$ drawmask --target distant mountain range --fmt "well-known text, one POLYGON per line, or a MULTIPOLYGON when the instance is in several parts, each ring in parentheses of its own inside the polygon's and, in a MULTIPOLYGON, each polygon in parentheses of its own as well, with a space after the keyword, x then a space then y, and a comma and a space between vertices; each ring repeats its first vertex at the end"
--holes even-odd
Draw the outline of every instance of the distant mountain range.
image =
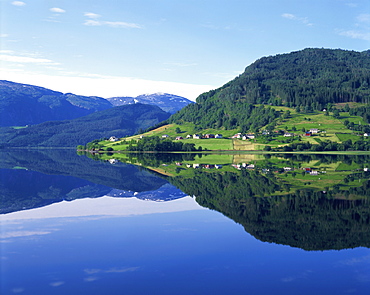
POLYGON ((174 113, 188 104, 193 102, 185 98, 176 95, 160 93, 149 95, 143 95, 136 97, 118 97, 106 99, 95 96, 82 96, 69 93, 65 94, 45 88, 36 86, 23 84, 2 80, 0 80, 0 127, 33 125, 48 121, 65 120, 74 119, 117 106, 129 104, 140 103, 154 105, 158 106, 166 112, 174 113))
POLYGON ((167 119, 171 115, 158 107, 153 105, 134 104, 128 105, 120 106, 93 113, 86 116, 71 120, 55 121, 50 121, 20 129, 14 129, 10 127, 6 127, 0 128, 0 146, 5 147, 75 147, 80 144, 83 145, 90 141, 99 138, 104 138, 113 136, 122 137, 132 135, 142 130, 154 125, 167 119))
POLYGON ((107 109, 112 108, 112 104, 108 101, 100 97, 89 97, 76 95, 69 93, 65 94, 40 87, 0 80, 0 127, 11 126, 21 126, 37 124, 48 121, 75 119, 95 112, 107 109))
POLYGON ((115 106, 130 104, 140 103, 145 104, 156 105, 165 111, 173 114, 180 110, 187 105, 193 103, 193 102, 183 97, 171 94, 163 93, 157 93, 153 94, 146 94, 134 97, 114 97, 106 99, 115 106))

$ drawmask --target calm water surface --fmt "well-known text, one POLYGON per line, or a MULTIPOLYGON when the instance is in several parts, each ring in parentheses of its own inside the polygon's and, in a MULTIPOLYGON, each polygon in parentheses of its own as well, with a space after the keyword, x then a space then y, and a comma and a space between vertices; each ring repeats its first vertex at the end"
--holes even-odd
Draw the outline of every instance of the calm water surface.
MULTIPOLYGON (((177 178, 168 178, 133 165, 95 161, 65 152, 2 153, 1 167, 0 263, 1 294, 369 294, 370 286, 369 200, 367 195, 368 175, 363 172, 367 159, 339 162, 331 179, 343 184, 324 192, 314 188, 316 183, 301 172, 308 164, 301 164, 293 182, 288 174, 270 174, 265 171, 252 171, 223 163, 223 173, 197 168, 197 174, 190 178, 186 169, 177 172, 177 178), (254 184, 261 186, 260 182, 280 191, 273 193, 255 188, 254 184), (300 176, 307 178, 309 193, 297 184, 300 176), (347 165, 352 171, 337 168, 347 165), (297 193, 292 193, 295 189, 288 185, 297 185, 297 193), (269 195, 257 197, 257 193, 269 195)), ((321 160, 318 170, 325 166, 327 176, 338 159, 331 159, 331 163, 321 160)), ((278 170, 276 161, 271 170, 278 170)), ((171 163, 163 165, 170 170, 171 163)), ((253 161, 256 170, 259 162, 253 161)))

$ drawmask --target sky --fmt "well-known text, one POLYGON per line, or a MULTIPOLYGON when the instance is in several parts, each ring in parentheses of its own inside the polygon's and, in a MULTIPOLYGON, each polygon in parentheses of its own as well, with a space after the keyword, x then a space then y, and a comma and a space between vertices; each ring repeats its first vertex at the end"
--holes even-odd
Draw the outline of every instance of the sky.
POLYGON ((147 93, 163 92, 179 95, 193 100, 203 92, 220 87, 243 72, 246 67, 261 57, 291 52, 310 47, 329 48, 363 51, 370 49, 370 0, 173 0, 26 0, 20 1, 0 0, 0 79, 40 86, 61 92, 105 97, 122 96, 135 96, 147 93))

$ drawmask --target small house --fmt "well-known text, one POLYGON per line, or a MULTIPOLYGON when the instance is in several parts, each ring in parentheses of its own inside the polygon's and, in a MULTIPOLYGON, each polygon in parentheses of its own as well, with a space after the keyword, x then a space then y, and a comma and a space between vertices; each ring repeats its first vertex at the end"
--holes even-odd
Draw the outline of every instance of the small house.
POLYGON ((315 176, 319 174, 319 172, 317 171, 312 171, 311 170, 310 175, 314 175, 315 176))
POLYGON ((223 137, 222 134, 217 134, 216 133, 215 138, 222 138, 223 137))
POLYGON ((183 140, 183 137, 179 136, 174 139, 176 140, 183 140))
POLYGON ((249 139, 254 139, 255 137, 255 135, 253 134, 248 134, 245 136, 249 139))
POLYGON ((370 135, 368 133, 364 133, 363 135, 364 137, 368 137, 370 135))
POLYGON ((315 128, 311 128, 310 130, 311 134, 315 134, 319 132, 319 129, 315 128))
POLYGON ((292 133, 284 133, 284 137, 291 137, 295 134, 292 133))
POLYGON ((169 138, 169 135, 165 134, 166 135, 162 135, 162 138, 169 138))
POLYGON ((193 164, 193 168, 196 169, 200 167, 200 164, 193 164))
POLYGON ((238 133, 234 135, 233 134, 232 138, 238 138, 238 139, 242 137, 241 133, 238 133))
POLYGON ((118 160, 116 159, 110 159, 107 161, 111 164, 115 164, 118 163, 118 160))
POLYGON ((312 135, 311 132, 305 132, 304 136, 311 136, 312 135))
POLYGON ((109 139, 109 141, 114 142, 119 140, 117 137, 113 136, 112 135, 109 139))
POLYGON ((198 134, 194 134, 193 137, 193 139, 200 139, 200 135, 198 134))
POLYGON ((185 137, 188 139, 192 138, 193 136, 189 134, 185 137))

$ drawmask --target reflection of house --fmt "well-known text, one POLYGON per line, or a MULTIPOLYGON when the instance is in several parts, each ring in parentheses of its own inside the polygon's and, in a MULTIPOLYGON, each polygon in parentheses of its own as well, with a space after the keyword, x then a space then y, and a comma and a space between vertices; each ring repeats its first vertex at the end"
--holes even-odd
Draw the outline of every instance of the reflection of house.
POLYGON ((117 137, 113 136, 112 135, 109 139, 109 141, 114 142, 119 140, 117 137))
POLYGON ((305 136, 311 136, 311 132, 305 132, 305 136))
POLYGON ((208 169, 213 169, 214 167, 214 165, 206 164, 203 166, 203 168, 208 169))
POLYGON ((311 134, 314 134, 319 132, 319 129, 315 128, 311 128, 310 130, 311 134))
POLYGON ((115 164, 118 163, 118 160, 116 159, 110 159, 107 161, 111 164, 115 164))
POLYGON ((255 167, 255 165, 253 164, 251 164, 247 166, 246 169, 254 169, 255 167))
POLYGON ((312 171, 311 170, 310 175, 317 175, 320 173, 317 171, 312 171))
POLYGON ((284 169, 283 167, 284 171, 291 171, 293 169, 290 167, 284 167, 284 169))
POLYGON ((285 132, 284 137, 291 137, 295 134, 291 133, 286 133, 285 132))
POLYGON ((210 139, 208 138, 215 138, 215 135, 213 134, 207 134, 203 137, 210 139))

